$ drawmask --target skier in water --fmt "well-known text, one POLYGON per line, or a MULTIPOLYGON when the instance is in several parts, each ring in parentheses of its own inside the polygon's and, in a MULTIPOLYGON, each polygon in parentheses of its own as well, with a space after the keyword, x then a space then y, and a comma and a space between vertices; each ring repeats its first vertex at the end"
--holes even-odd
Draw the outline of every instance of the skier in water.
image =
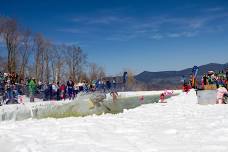
POLYGON ((165 99, 165 95, 166 94, 162 93, 160 95, 160 102, 163 103, 165 99))
POLYGON ((118 93, 115 91, 113 91, 109 94, 112 96, 113 100, 113 102, 116 102, 117 101, 118 93))

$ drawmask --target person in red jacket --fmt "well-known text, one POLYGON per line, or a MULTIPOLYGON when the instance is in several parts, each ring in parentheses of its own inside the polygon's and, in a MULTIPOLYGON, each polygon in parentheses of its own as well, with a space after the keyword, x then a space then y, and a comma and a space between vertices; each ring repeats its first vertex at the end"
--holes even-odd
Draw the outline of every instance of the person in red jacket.
POLYGON ((66 94, 65 96, 66 92, 66 86, 63 84, 62 84, 59 89, 60 89, 60 97, 62 101, 64 99, 65 101, 66 94))
POLYGON ((185 91, 187 94, 190 90, 190 86, 186 84, 184 84, 182 89, 184 93, 185 91))

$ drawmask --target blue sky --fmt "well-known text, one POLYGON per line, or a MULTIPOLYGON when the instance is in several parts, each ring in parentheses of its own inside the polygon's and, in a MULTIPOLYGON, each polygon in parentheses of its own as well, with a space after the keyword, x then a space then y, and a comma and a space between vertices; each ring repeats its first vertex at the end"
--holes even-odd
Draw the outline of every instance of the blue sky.
POLYGON ((127 68, 132 69, 136 74, 145 71, 179 70, 190 67, 194 65, 200 65, 212 62, 223 63, 228 62, 228 1, 224 0, 133 0, 57 0, 59 1, 51 0, 42 1, 30 0, 0 0, 0 15, 9 16, 17 19, 23 26, 31 28, 33 32, 41 32, 49 39, 56 43, 76 44, 81 46, 88 56, 88 61, 104 66, 108 74, 116 74, 127 68))

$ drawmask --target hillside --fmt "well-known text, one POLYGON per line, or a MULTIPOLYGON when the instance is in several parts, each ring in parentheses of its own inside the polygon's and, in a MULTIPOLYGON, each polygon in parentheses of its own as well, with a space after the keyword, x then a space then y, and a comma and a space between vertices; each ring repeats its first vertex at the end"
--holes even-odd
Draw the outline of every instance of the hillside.
MULTIPOLYGON (((177 71, 169 71, 153 72, 145 71, 135 76, 135 78, 139 83, 143 83, 150 89, 171 89, 180 88, 181 82, 181 78, 183 75, 187 78, 191 75, 192 69, 193 68, 188 68, 183 70, 177 71)), ((224 64, 212 63, 204 65, 200 66, 199 67, 198 78, 199 78, 205 73, 206 73, 211 70, 214 71, 218 72, 223 70, 227 68, 228 67, 228 63, 224 64)))

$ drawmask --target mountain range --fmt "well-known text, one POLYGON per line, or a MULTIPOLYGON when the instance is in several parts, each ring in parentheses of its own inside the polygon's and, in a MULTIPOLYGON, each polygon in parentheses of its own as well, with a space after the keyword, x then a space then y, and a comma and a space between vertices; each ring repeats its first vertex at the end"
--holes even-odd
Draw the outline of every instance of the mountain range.
MULTIPOLYGON (((181 78, 184 76, 188 79, 192 73, 192 68, 188 68, 183 70, 177 71, 169 71, 153 72, 145 71, 135 76, 135 80, 139 83, 143 83, 146 88, 151 90, 152 89, 157 89, 155 90, 162 89, 180 89, 181 87, 181 78)), ((228 63, 224 64, 212 63, 204 65, 200 66, 199 65, 198 77, 196 78, 200 79, 203 75, 209 71, 219 72, 224 71, 228 68, 228 63)))

